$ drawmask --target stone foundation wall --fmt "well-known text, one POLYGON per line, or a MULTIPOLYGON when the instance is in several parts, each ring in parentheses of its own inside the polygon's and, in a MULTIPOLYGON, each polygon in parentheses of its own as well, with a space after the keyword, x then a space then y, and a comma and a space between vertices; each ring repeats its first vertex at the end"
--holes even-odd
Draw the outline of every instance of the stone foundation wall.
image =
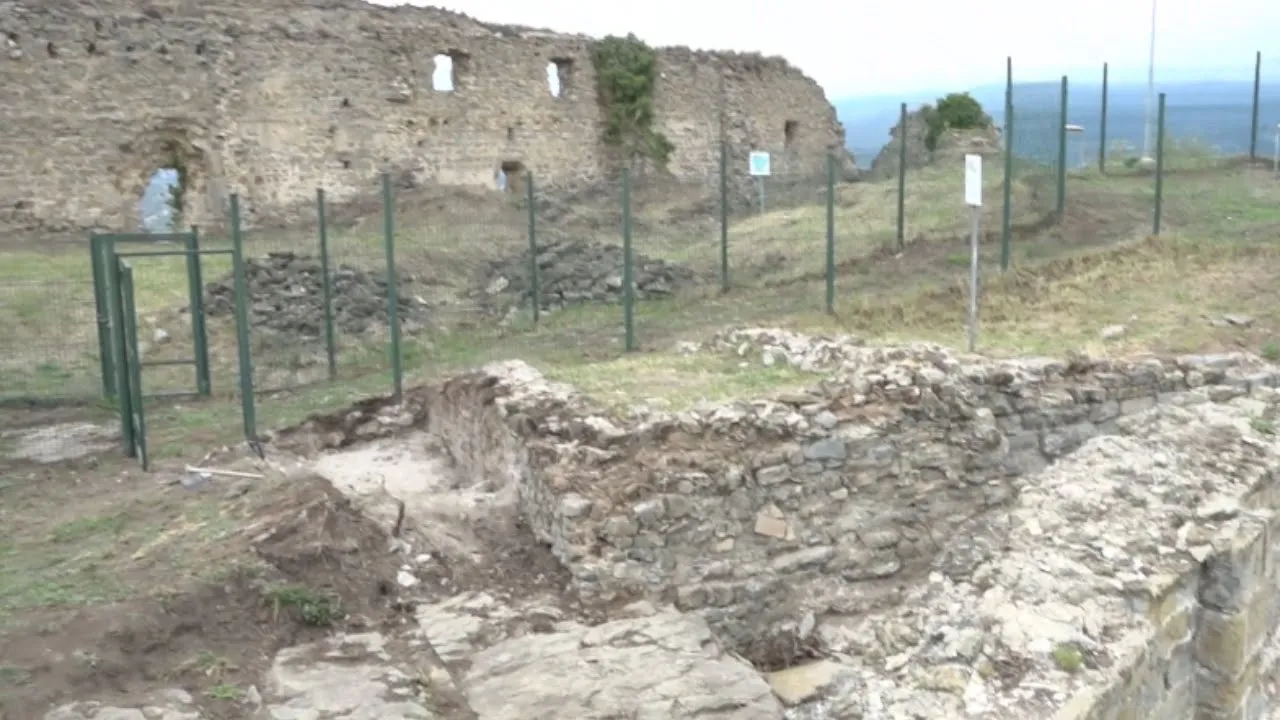
POLYGON ((702 615, 731 648, 759 662, 792 661, 810 646, 845 663, 827 693, 850 707, 876 701, 934 715, 1112 720, 1120 718, 1257 720, 1272 704, 1269 693, 1280 640, 1275 537, 1280 445, 1274 437, 1280 372, 1248 355, 1223 355, 1133 360, 992 360, 956 355, 937 347, 864 348, 847 339, 809 339, 774 330, 729 333, 695 352, 731 352, 749 363, 787 363, 816 374, 810 391, 677 413, 640 411, 626 420, 602 412, 570 388, 549 382, 523 362, 501 363, 407 395, 403 406, 350 410, 325 444, 333 446, 426 426, 464 472, 517 491, 523 519, 569 569, 585 599, 609 601, 642 596, 702 615), (1063 648, 1079 649, 1079 668, 1067 668, 1063 648), (982 703, 998 703, 1005 714, 980 715, 982 703))
MULTIPOLYGON (((1271 696, 1280 648, 1280 593, 1275 592, 1280 580, 1275 559, 1280 549, 1280 523, 1275 514, 1279 500, 1273 478, 1267 478, 1267 492, 1252 499, 1232 531, 1216 543, 1201 546, 1194 552, 1203 559, 1183 573, 1166 579, 1138 610, 1151 624, 1134 631, 1129 654, 1118 661, 1111 683, 1078 693, 1059 715, 1059 720, 1106 720, 1131 717, 1152 720, 1260 720, 1276 707, 1271 696)), ((1226 506, 1218 508, 1219 520, 1230 519, 1238 510, 1226 506)))

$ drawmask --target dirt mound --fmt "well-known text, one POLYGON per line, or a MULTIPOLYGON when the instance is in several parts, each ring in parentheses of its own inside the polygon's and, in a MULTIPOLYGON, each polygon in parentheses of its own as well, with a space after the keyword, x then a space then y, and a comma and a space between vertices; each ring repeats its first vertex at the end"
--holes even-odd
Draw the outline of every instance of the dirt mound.
MULTIPOLYGON (((584 303, 608 303, 620 301, 622 296, 622 250, 620 246, 599 244, 578 239, 551 241, 538 248, 537 258, 540 302, 543 309, 556 309, 584 303)), ((520 255, 491 262, 485 290, 479 293, 486 306, 502 308, 527 304, 531 292, 530 275, 530 253, 528 249, 520 255)), ((640 300, 666 297, 698 282, 697 274, 692 270, 657 258, 636 254, 634 260, 636 298, 640 300)))
MULTIPOLYGON (((322 337, 324 333, 323 272, 318 258, 289 252, 273 252, 262 258, 246 259, 245 274, 250 303, 250 322, 255 329, 263 328, 286 334, 308 337, 322 337)), ((336 329, 343 334, 362 334, 371 330, 388 326, 386 274, 376 274, 348 265, 341 265, 331 271, 331 291, 333 318, 336 329)), ((425 322, 428 307, 414 296, 414 276, 402 274, 399 280, 399 313, 404 331, 411 332, 425 322)), ((206 313, 212 317, 228 317, 234 314, 234 280, 229 276, 206 285, 206 313)))
POLYGON ((0 718, 38 718, 53 703, 88 697, 139 697, 161 688, 181 686, 195 696, 211 720, 244 716, 238 703, 217 702, 220 689, 237 688, 243 692, 257 682, 277 649, 326 636, 335 630, 376 628, 399 617, 402 610, 394 595, 397 564, 387 532, 362 516, 326 482, 316 477, 299 477, 265 490, 250 491, 223 508, 228 515, 247 514, 234 532, 218 541, 217 552, 240 557, 206 558, 226 572, 195 582, 181 575, 156 578, 150 596, 79 610, 47 610, 46 617, 31 620, 3 637, 6 669, 14 674, 14 683, 0 676, 0 718))

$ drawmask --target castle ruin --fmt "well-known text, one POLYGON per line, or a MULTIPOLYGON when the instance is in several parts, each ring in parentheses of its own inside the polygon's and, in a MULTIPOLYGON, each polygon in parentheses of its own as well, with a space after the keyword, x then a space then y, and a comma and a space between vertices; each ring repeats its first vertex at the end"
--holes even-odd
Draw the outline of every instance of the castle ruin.
MULTIPOLYGON (((379 171, 410 173, 416 182, 499 188, 498 179, 533 170, 544 183, 585 183, 605 179, 616 164, 604 142, 590 37, 482 23, 442 8, 378 7, 354 0, 265 0, 260 2, 163 0, 43 0, 0 3, 0 26, 5 54, 0 59, 0 148, 7 160, 0 168, 0 230, 8 234, 75 232, 87 228, 130 230, 138 227, 139 199, 151 175, 159 168, 182 166, 184 180, 183 217, 188 222, 218 225, 230 193, 240 193, 251 223, 289 215, 322 188, 337 202, 374 193, 379 171), (451 76, 451 88, 432 85, 442 74, 451 76)), ((664 47, 658 51, 655 127, 675 144, 666 170, 682 181, 709 182, 716 178, 721 127, 744 174, 750 149, 773 153, 775 173, 820 172, 828 152, 843 146, 843 131, 819 84, 780 58, 664 47)))

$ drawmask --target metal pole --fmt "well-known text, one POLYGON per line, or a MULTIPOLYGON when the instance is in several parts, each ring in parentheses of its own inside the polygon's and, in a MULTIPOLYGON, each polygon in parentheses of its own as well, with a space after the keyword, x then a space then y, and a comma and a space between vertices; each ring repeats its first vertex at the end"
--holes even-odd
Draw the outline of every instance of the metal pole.
POLYGON ((1164 157, 1163 148, 1164 144, 1166 107, 1166 94, 1160 93, 1158 104, 1158 120, 1156 146, 1156 172, 1153 235, 1159 236, 1162 226, 1162 210, 1164 157))
POLYGON ((187 260, 189 277, 190 315, 192 326, 197 394, 202 397, 211 396, 211 374, 210 370, 205 311, 203 294, 202 261, 200 253, 199 228, 193 224, 186 241, 186 249, 190 253, 187 260))
POLYGON ((332 286, 326 216, 325 194, 323 188, 317 188, 316 195, 318 222, 318 235, 322 280, 322 296, 328 376, 331 381, 336 379, 336 346, 333 311, 332 286))
POLYGON ((1057 178, 1057 213, 1060 219, 1065 215, 1066 190, 1067 136, 1066 128, 1068 117, 1068 77, 1064 75, 1061 81, 1060 114, 1058 129, 1059 139, 1057 178))
POLYGON ((1149 56, 1147 93, 1145 99, 1144 133, 1142 159, 1148 162, 1151 158, 1152 126, 1152 115, 1154 96, 1154 72, 1156 45, 1157 11, 1158 0, 1152 0, 1151 9, 1151 24, 1149 42, 1149 56))
POLYGON ((242 406, 243 427, 246 440, 256 442, 256 412, 254 390, 253 370, 250 347, 247 288, 243 252, 243 239, 241 227, 241 214, 238 194, 231 194, 230 200, 234 297, 239 367, 239 381, 242 406))
POLYGON ((538 256, 538 245, 537 240, 534 177, 531 171, 526 174, 526 199, 528 206, 528 234, 530 254, 530 294, 532 309, 532 319, 535 326, 540 320, 540 286, 538 256))
POLYGON ((835 179, 836 159, 834 155, 828 155, 827 162, 826 244, 826 300, 825 305, 827 313, 834 313, 835 289, 835 217, 834 213, 835 203, 835 179))
POLYGON ((390 335, 390 348, 393 379, 393 398, 397 404, 401 402, 403 395, 403 375, 400 326, 398 313, 399 307, 397 269, 395 258, 393 195, 390 174, 385 172, 381 176, 384 226, 384 239, 387 273, 387 298, 390 335))
POLYGON ((976 352, 977 343, 979 262, 979 250, 980 208, 970 206, 971 241, 971 254, 969 300, 968 309, 968 352, 976 352))
POLYGON ((625 350, 629 352, 635 350, 634 317, 634 289, 632 243, 631 186, 630 168, 624 168, 622 172, 623 252, 623 297, 625 350))
POLYGON ((1256 160, 1256 155, 1259 124, 1260 98, 1261 72, 1262 56, 1259 50, 1256 55, 1255 66, 1255 73, 1252 103, 1252 114, 1250 148, 1250 158, 1251 162, 1256 160))
POLYGON ((905 181, 907 157, 907 103, 902 103, 900 107, 899 138, 900 145, 899 152, 897 211, 897 242, 899 251, 905 247, 905 181))
POLYGON ((728 292, 730 288, 728 233, 729 212, 728 203, 728 158, 727 143, 722 139, 720 145, 720 229, 720 244, 721 288, 722 292, 728 292))
POLYGON ((1105 173, 1106 159, 1107 123, 1109 92, 1109 64, 1104 62, 1103 71, 1101 106, 1099 151, 1099 156, 1098 160, 1100 173, 1105 173))
POLYGON ((1001 272, 1008 271, 1011 261, 1011 216, 1014 145, 1014 111, 1012 99, 1012 92, 1006 92, 1005 143, 1002 220, 1001 235, 1001 272))

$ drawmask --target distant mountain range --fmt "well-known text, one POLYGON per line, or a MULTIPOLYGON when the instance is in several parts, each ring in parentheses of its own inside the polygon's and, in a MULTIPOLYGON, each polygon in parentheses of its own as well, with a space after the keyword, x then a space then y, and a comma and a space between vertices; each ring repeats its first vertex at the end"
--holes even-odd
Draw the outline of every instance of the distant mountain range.
MULTIPOLYGON (((1250 139, 1253 82, 1208 81, 1157 84, 1156 93, 1166 92, 1166 139, 1198 142, 1224 153, 1247 153, 1250 139)), ((911 111, 948 93, 944 92, 917 92, 901 96, 866 96, 834 102, 839 117, 845 126, 847 144, 861 166, 867 167, 889 140, 891 128, 897 123, 902 101, 911 111)), ((1061 84, 1054 82, 1014 84, 1014 152, 1021 156, 1042 158, 1056 153, 1061 84)), ((1082 126, 1084 132, 1070 134, 1068 155, 1072 164, 1092 162, 1097 155, 1101 112, 1101 82, 1069 86, 1067 124, 1082 126)), ((1108 147, 1123 143, 1138 149, 1142 146, 1145 118, 1146 85, 1128 82, 1110 84, 1107 119, 1108 147)), ((1260 100, 1259 125, 1259 152, 1269 157, 1273 152, 1280 115, 1280 81, 1263 82, 1260 100)), ((997 122, 1004 125, 1004 88, 1003 84, 977 86, 968 90, 997 122)))

